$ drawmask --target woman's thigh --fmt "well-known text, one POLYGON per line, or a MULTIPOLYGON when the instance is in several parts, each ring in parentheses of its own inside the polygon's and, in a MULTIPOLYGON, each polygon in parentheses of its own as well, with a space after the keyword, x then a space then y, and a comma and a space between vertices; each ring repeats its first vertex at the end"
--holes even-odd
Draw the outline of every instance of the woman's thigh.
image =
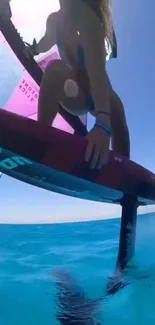
MULTIPOLYGON (((53 63, 58 71, 58 78, 63 81, 63 94, 60 102, 64 108, 66 110, 72 114, 80 116, 89 112, 94 116, 94 111, 95 109, 93 99, 91 95, 89 84, 87 78, 85 82, 84 75, 82 79, 82 83, 80 82, 75 69, 68 65, 66 65, 62 60, 56 61, 58 62, 53 63)), ((113 89, 109 78, 106 72, 106 83, 109 90, 110 108, 110 113, 111 119, 112 129, 118 128, 119 125, 126 124, 126 120, 125 115, 124 108, 120 99, 113 89)))
POLYGON ((88 113, 89 109, 88 92, 84 90, 79 83, 79 79, 78 79, 76 71, 71 67, 66 65, 63 71, 64 75, 65 73, 65 78, 63 86, 63 97, 61 101, 60 102, 65 110, 74 115, 78 115, 79 116, 88 113))

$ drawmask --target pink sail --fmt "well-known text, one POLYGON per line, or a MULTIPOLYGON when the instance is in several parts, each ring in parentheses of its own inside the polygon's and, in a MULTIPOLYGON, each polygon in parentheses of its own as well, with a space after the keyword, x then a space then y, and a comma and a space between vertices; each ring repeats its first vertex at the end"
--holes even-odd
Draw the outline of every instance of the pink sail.
MULTIPOLYGON (((5 69, 0 68, 1 76, 3 77, 1 82, 0 107, 6 110, 32 119, 37 120, 37 110, 38 104, 39 88, 36 83, 24 68, 18 60, 5 40, 0 33, 0 63, 5 69), (6 70, 5 66, 8 65, 6 70)), ((67 132, 73 134, 74 131, 68 123, 58 114, 57 115, 52 125, 52 126, 58 128, 67 132)), ((44 71, 48 63, 52 60, 56 59, 60 59, 58 52, 55 48, 52 52, 39 60, 38 61, 39 65, 42 69, 44 71)), ((86 116, 84 116, 81 118, 84 124, 86 123, 86 116)))

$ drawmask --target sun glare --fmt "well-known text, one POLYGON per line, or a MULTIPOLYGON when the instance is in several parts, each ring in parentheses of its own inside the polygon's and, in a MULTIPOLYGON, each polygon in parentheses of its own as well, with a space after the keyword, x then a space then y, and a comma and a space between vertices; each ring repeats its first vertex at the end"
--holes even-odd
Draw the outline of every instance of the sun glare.
POLYGON ((13 22, 18 29, 22 36, 26 41, 31 42, 34 37, 39 38, 43 36, 45 28, 45 23, 48 16, 51 13, 59 10, 59 0, 46 0, 42 1, 32 0, 11 0, 12 16, 12 18, 13 22))

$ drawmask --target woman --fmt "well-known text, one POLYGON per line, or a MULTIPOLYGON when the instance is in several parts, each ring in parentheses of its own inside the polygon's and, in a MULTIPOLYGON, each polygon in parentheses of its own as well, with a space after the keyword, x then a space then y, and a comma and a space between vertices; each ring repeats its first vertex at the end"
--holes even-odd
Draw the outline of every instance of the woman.
POLYGON ((85 158, 86 161, 90 161, 91 168, 100 168, 107 163, 109 150, 110 139, 112 135, 112 149, 122 156, 130 157, 130 147, 129 134, 122 102, 118 96, 112 88, 105 69, 106 55, 105 38, 113 46, 113 33, 110 10, 109 0, 60 0, 60 11, 50 14, 47 20, 45 36, 37 44, 34 42, 30 50, 33 56, 47 51, 57 43, 62 60, 56 60, 51 62, 45 71, 40 90, 38 109, 38 120, 49 125, 52 123, 58 111, 59 103, 68 111, 72 114, 79 116, 89 112, 95 117, 95 122, 94 126, 87 136, 88 142, 85 158))

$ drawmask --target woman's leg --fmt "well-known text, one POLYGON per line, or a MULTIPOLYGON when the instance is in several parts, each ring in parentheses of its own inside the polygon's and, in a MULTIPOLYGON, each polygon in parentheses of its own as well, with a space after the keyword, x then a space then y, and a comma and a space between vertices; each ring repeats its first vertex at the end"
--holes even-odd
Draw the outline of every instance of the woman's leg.
POLYGON ((125 157, 130 158, 130 139, 129 132, 126 120, 124 107, 122 102, 118 95, 111 88, 110 93, 110 101, 111 117, 112 137, 112 149, 119 154, 125 157))
POLYGON ((39 97, 38 110, 38 121, 51 125, 57 114, 59 109, 59 103, 61 103, 64 108, 72 114, 80 116, 88 112, 88 108, 87 106, 84 92, 81 90, 76 81, 76 76, 74 71, 61 60, 53 60, 47 67, 44 73, 43 79, 41 84, 39 97))
MULTIPOLYGON (((60 101, 64 108, 72 114, 80 116, 88 112, 89 108, 86 98, 85 94, 82 90, 78 85, 76 76, 74 71, 61 60, 55 60, 50 63, 47 68, 44 74, 40 89, 38 108, 38 121, 51 125, 57 114, 59 109, 60 101), (72 80, 76 89, 70 95, 70 84, 65 82, 72 80)), ((110 81, 107 75, 107 84, 109 88, 110 102, 111 116, 112 138, 112 149, 119 154, 128 158, 130 157, 130 144, 129 133, 126 121, 124 109, 123 105, 119 97, 113 90, 110 81)))
POLYGON ((126 120, 125 112, 123 104, 121 100, 114 90, 113 89, 109 78, 106 72, 106 79, 107 85, 109 89, 110 107, 111 124, 112 132, 112 150, 124 157, 130 158, 130 139, 129 132, 126 120))

